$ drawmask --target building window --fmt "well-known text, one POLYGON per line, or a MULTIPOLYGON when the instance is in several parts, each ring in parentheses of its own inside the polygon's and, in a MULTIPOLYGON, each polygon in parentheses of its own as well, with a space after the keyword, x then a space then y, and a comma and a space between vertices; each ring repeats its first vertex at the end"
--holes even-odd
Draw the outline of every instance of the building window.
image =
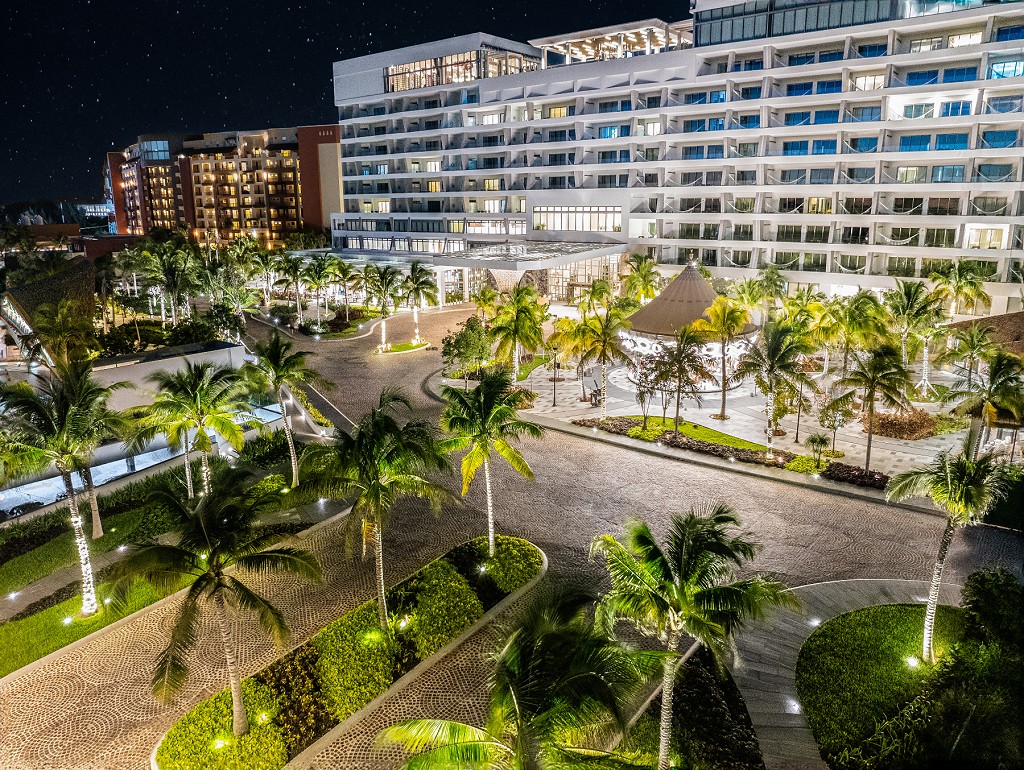
POLYGON ((813 63, 815 60, 815 53, 803 53, 801 54, 791 54, 788 58, 788 66, 798 66, 813 63))
POLYGON ((533 230, 547 230, 589 232, 613 232, 621 230, 621 207, 581 206, 534 206, 533 211, 533 230))
POLYGON ((877 43, 875 44, 865 44, 859 45, 857 51, 859 56, 863 58, 870 58, 884 56, 887 54, 887 43, 877 43))
POLYGON ((648 109, 655 109, 661 107, 661 99, 660 95, 656 96, 650 96, 646 97, 645 102, 645 107, 648 109))
POLYGON ((832 50, 830 51, 823 51, 818 54, 818 61, 821 63, 839 61, 843 59, 843 51, 839 50, 832 50))
MULTIPOLYGON (((982 163, 978 165, 978 171, 977 175, 980 181, 991 182, 1004 182, 1013 181, 1013 167, 1009 164, 982 163)), ((962 177, 963 168, 962 165, 960 168, 962 177)))
POLYGON ((961 67, 957 68, 948 68, 943 71, 943 83, 960 82, 966 82, 973 81, 978 79, 978 72, 977 67, 961 67))
POLYGON ((853 82, 854 90, 863 91, 875 90, 884 88, 885 83, 885 79, 884 75, 866 75, 854 78, 853 82))
POLYGON ((897 168, 896 179, 898 183, 906 183, 910 184, 919 183, 923 183, 927 181, 927 167, 923 166, 901 166, 897 168))
POLYGON ((807 214, 832 214, 833 209, 831 197, 810 197, 807 202, 807 214))
POLYGON ((839 110, 816 110, 814 114, 814 124, 834 124, 839 122, 839 110))
POLYGON ((834 184, 834 168, 820 168, 811 170, 810 179, 810 184, 834 184))
POLYGON ((980 44, 982 39, 982 32, 977 32, 956 34, 948 36, 948 48, 957 48, 967 46, 980 44))
POLYGON ((564 118, 568 116, 569 112, 569 108, 565 106, 548 107, 548 118, 564 118))
POLYGON ((783 143, 783 155, 791 156, 804 155, 808 154, 808 141, 789 141, 783 143))
POLYGON ((761 86, 752 86, 750 87, 744 87, 740 89, 740 98, 743 100, 753 100, 761 98, 762 90, 761 86))
POLYGON ((916 71, 907 73, 907 86, 918 86, 936 84, 939 80, 939 70, 924 70, 922 71, 916 71))
POLYGON ((919 198, 895 198, 893 206, 893 212, 899 214, 906 214, 917 215, 923 213, 923 199, 919 198))
POLYGON ((830 80, 828 81, 820 81, 817 83, 816 92, 818 94, 830 94, 842 92, 842 80, 830 80))
POLYGON ((811 112, 793 112, 785 114, 784 119, 784 124, 787 126, 791 126, 806 125, 811 123, 811 112))
POLYGON ((806 170, 800 169, 783 169, 780 178, 782 184, 803 184, 806 180, 806 170))
POLYGON ((777 232, 776 240, 782 242, 800 242, 802 238, 802 227, 799 225, 779 225, 777 232))
POLYGON ((909 135, 901 136, 899 142, 899 150, 902 152, 914 152, 929 151, 931 136, 926 134, 924 135, 909 135))
POLYGON ((937 151, 948 150, 964 150, 969 149, 969 138, 967 133, 960 134, 940 134, 936 135, 935 148, 937 151))
POLYGON ((943 248, 950 248, 956 246, 956 230, 953 228, 928 228, 925 232, 925 237, 924 246, 928 247, 943 248))
POLYGON ((755 114, 751 115, 743 115, 739 116, 739 124, 740 128, 749 129, 760 127, 760 115, 755 114))
POLYGON ((813 84, 809 82, 803 83, 792 83, 787 85, 786 90, 787 96, 795 96, 810 95, 813 91, 813 84))
POLYGON ((1006 96, 990 97, 987 102, 987 112, 990 114, 1004 114, 1022 111, 1022 106, 1024 106, 1024 96, 1017 95, 1006 96))
POLYGON ((910 53, 924 52, 941 49, 943 44, 943 38, 939 37, 935 38, 923 38, 912 40, 910 44, 910 53))
POLYGON ((1017 40, 1024 40, 1024 25, 1016 25, 999 28, 996 32, 995 37, 995 42, 1003 42, 1017 40))
MULTIPOLYGON (((954 183, 963 182, 965 177, 964 172, 966 168, 962 165, 940 165, 932 167, 932 181, 938 183, 954 183)), ((1002 180, 992 180, 995 181, 1004 181, 1002 180)))
POLYGON ((850 149, 856 153, 860 153, 875 152, 878 144, 878 137, 857 137, 850 140, 850 149))
POLYGON ((903 115, 904 119, 926 119, 934 117, 934 105, 929 103, 927 104, 912 104, 904 106, 903 115))
POLYGON ((940 114, 941 117, 952 117, 967 116, 971 114, 971 103, 968 101, 955 101, 951 102, 945 102, 941 105, 940 114))
POLYGON ((870 168, 848 168, 846 171, 847 178, 850 182, 859 184, 870 183, 874 181, 875 177, 874 169, 870 168))
POLYGON ((995 130, 982 132, 983 146, 987 148, 1011 148, 1017 146, 1018 134, 1018 130, 995 130))
POLYGON ((881 120, 881 106, 866 106, 864 107, 854 107, 851 111, 851 117, 854 122, 872 122, 881 120))
POLYGON ((936 216, 956 216, 959 214, 960 206, 959 198, 930 198, 928 202, 928 214, 936 216))
POLYGON ((812 154, 817 155, 823 155, 836 154, 837 148, 837 141, 833 139, 829 140, 814 140, 812 148, 812 154))
POLYGON ((994 62, 990 64, 988 74, 989 79, 1011 78, 1024 76, 1024 58, 1020 58, 994 62))

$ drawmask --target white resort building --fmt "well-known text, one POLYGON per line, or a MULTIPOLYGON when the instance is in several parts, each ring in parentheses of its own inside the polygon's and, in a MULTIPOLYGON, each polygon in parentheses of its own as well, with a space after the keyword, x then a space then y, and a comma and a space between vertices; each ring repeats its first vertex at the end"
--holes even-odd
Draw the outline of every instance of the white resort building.
POLYGON ((431 263, 448 296, 467 295, 491 275, 499 285, 525 275, 552 298, 569 299, 596 276, 615 278, 626 254, 649 253, 669 275, 696 261, 726 279, 749 277, 762 266, 777 265, 794 288, 812 284, 831 295, 891 287, 895 278, 926 277, 957 260, 973 260, 988 277, 989 305, 959 309, 962 316, 1018 311, 1024 273, 1024 2, 980 0, 695 0, 691 20, 674 23, 654 19, 518 43, 481 33, 335 62, 334 87, 340 122, 342 210, 332 215, 333 247, 347 259, 431 263))

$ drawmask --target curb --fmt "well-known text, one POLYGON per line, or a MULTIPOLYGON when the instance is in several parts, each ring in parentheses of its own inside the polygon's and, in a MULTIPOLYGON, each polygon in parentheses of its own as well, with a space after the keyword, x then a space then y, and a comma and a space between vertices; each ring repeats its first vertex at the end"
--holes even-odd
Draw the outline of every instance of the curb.
MULTIPOLYGON (((491 623, 496 617, 534 589, 547 573, 549 562, 547 555, 542 549, 531 542, 541 555, 543 564, 537 574, 528 582, 487 611, 482 617, 458 636, 397 680, 386 690, 322 736, 284 766, 283 770, 301 770, 312 767, 311 762, 322 748, 321 744, 335 738, 358 721, 364 711, 382 704, 385 700, 398 695, 417 680, 426 672, 479 631, 491 623)), ((415 571, 420 571, 444 556, 443 554, 415 571)), ((154 765, 152 770, 160 770, 154 765)))

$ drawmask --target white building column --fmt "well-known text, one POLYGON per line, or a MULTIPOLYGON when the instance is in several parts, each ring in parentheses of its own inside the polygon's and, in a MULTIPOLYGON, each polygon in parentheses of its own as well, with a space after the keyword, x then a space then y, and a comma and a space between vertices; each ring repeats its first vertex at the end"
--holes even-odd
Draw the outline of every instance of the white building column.
POLYGON ((438 291, 438 307, 444 307, 446 299, 445 284, 445 268, 440 268, 435 270, 435 275, 438 291))
POLYGON ((470 289, 469 280, 470 272, 469 268, 461 268, 463 291, 463 301, 467 302, 470 301, 470 289))

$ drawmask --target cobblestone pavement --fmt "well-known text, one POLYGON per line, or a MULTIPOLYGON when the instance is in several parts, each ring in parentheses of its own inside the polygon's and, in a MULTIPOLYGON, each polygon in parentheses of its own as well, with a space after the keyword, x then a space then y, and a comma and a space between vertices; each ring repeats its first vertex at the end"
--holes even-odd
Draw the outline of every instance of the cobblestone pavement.
MULTIPOLYGON (((506 469, 497 469, 494 488, 498 530, 533 540, 549 555, 552 579, 570 579, 600 589, 605 586, 601 568, 587 560, 587 549, 594 534, 620 531, 625 517, 642 515, 661 531, 671 515, 699 501, 724 499, 737 508, 745 525, 765 544, 755 567, 777 574, 793 585, 844 578, 927 578, 941 532, 941 520, 931 515, 857 501, 672 460, 643 456, 621 448, 552 432, 546 440, 527 443, 523 450, 537 477, 528 483, 506 469)), ((165 642, 173 607, 160 607, 68 651, 48 663, 0 682, 4 721, 0 730, 0 768, 144 768, 155 741, 189 706, 225 686, 223 666, 210 628, 205 626, 189 684, 169 707, 155 704, 147 687, 153 661, 165 642)), ((438 405, 421 387, 427 376, 441 367, 436 350, 393 356, 367 356, 377 339, 371 337, 343 342, 302 344, 317 353, 313 363, 336 385, 328 395, 345 414, 356 417, 375 402, 382 382, 404 385, 420 416, 436 417, 438 405)), ((254 581, 286 612, 297 644, 327 622, 371 596, 370 566, 345 559, 338 530, 328 529, 311 536, 310 545, 325 560, 325 583, 310 587, 277 577, 254 581)), ((444 511, 436 521, 418 505, 402 505, 384 538, 390 583, 484 529, 481 490, 474 487, 465 507, 444 511)), ((445 714, 472 719, 472 708, 480 708, 481 671, 478 654, 469 649, 455 651, 452 662, 421 680, 422 686, 401 699, 401 713, 445 714)), ((1016 534, 977 526, 958 535, 947 562, 947 580, 957 583, 978 565, 996 563, 1019 569, 1024 551, 1016 534)), ((235 626, 243 671, 251 674, 278 655, 248 621, 235 626)), ((470 311, 460 309, 421 314, 422 334, 433 343, 470 311)), ((365 766, 366 743, 330 754, 332 767, 365 766)), ((389 332, 396 339, 411 336, 411 317, 389 320, 389 332)), ((380 723, 398 718, 384 713, 380 723)))

